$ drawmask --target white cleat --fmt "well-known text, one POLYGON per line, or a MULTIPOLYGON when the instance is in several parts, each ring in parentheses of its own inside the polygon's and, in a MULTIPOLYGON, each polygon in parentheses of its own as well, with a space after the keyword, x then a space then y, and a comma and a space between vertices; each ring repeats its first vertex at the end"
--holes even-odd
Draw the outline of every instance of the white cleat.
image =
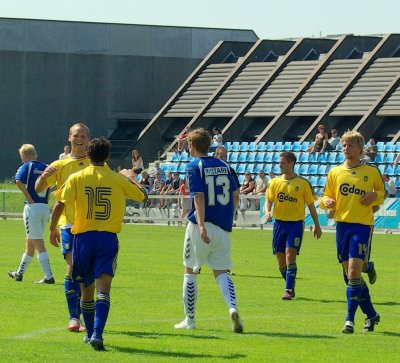
POLYGON ((243 333, 243 324, 241 320, 238 312, 237 309, 233 308, 232 307, 229 311, 231 319, 232 329, 233 332, 236 333, 243 333))
POLYGON ((192 330, 196 328, 195 322, 194 320, 190 320, 186 318, 181 322, 179 323, 174 325, 174 328, 177 329, 185 329, 192 330))

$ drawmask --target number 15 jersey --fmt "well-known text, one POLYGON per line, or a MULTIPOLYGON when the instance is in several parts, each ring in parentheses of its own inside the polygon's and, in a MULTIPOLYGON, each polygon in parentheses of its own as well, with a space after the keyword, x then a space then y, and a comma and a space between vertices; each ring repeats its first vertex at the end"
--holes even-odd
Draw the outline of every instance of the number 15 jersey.
POLYGON ((106 166, 89 166, 83 170, 75 173, 70 176, 65 183, 55 194, 57 200, 58 200, 66 205, 71 204, 75 206, 75 217, 73 226, 71 232, 75 234, 91 231, 101 231, 113 233, 117 233, 121 231, 123 218, 125 214, 125 199, 129 198, 139 202, 144 201, 145 197, 145 193, 139 189, 137 185, 131 183, 126 177, 118 173, 112 171, 106 166))
MULTIPOLYGON (((231 231, 232 227, 234 210, 233 193, 237 188, 237 184, 232 174, 228 165, 222 160, 212 157, 199 157, 188 164, 186 168, 186 177, 192 198, 192 202, 195 193, 204 193, 205 211, 205 222, 211 222, 226 231, 231 231)), ((196 212, 194 208, 194 201, 192 203, 192 208, 189 214, 188 219, 193 223, 197 224, 196 217, 196 212)))

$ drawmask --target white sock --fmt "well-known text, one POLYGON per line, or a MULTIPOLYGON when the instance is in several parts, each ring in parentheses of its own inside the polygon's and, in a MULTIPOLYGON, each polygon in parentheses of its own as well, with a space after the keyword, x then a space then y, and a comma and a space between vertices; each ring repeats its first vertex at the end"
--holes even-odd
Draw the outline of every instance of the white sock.
POLYGON ((228 307, 228 310, 232 308, 237 309, 236 300, 236 296, 233 282, 230 277, 227 273, 223 273, 217 277, 216 280, 219 285, 221 292, 228 307))
POLYGON ((45 278, 48 279, 52 278, 53 276, 50 266, 49 259, 47 251, 37 254, 37 258, 40 264, 45 275, 45 278))
POLYGON ((194 320, 195 314, 195 307, 197 299, 197 275, 191 274, 185 274, 183 282, 183 296, 184 312, 187 320, 194 320))
POLYGON ((17 271, 18 274, 24 274, 25 271, 28 265, 31 261, 32 260, 32 256, 27 255, 24 253, 21 260, 19 267, 17 271))

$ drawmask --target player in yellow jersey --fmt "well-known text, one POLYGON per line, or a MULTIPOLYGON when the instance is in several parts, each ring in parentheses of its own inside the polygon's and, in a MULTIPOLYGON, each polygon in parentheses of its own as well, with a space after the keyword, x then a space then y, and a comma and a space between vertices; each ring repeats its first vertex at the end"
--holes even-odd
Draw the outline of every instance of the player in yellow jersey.
MULTIPOLYGON (((68 140, 71 144, 71 153, 64 159, 55 161, 48 166, 43 173, 37 180, 35 186, 36 191, 40 192, 54 185, 57 189, 61 187, 68 177, 73 173, 83 169, 89 165, 89 161, 86 156, 86 148, 89 141, 89 130, 87 126, 82 123, 77 123, 70 127, 68 140)), ((73 236, 71 232, 71 228, 74 221, 74 216, 75 212, 73 206, 68 206, 63 212, 59 221, 59 225, 61 229, 61 237, 62 253, 67 264, 66 271, 66 276, 64 280, 64 287, 69 316, 68 331, 85 331, 84 325, 80 322, 80 288, 78 283, 73 282, 71 277, 72 267, 72 248, 73 236)), ((60 234, 57 228, 57 223, 51 222, 50 229, 50 241, 53 245, 58 246, 60 241, 60 234)), ((61 207, 56 203, 54 210, 61 207)))
MULTIPOLYGON (((61 206, 73 206, 75 211, 75 219, 72 229, 74 235, 73 248, 73 269, 72 274, 73 280, 81 283, 82 296, 81 307, 87 331, 84 341, 91 344, 95 350, 104 350, 102 334, 105 326, 110 306, 110 288, 117 264, 118 243, 117 234, 121 230, 125 211, 125 199, 130 198, 137 202, 146 202, 147 194, 121 174, 112 171, 104 164, 108 159, 111 145, 106 138, 96 138, 89 143, 87 153, 90 159, 90 166, 70 176, 65 183, 56 193, 56 198, 61 206), (95 288, 97 293, 96 303, 94 299, 94 294, 95 288)), ((55 219, 62 213, 58 210, 55 219)))
POLYGON ((278 263, 279 269, 286 282, 285 291, 282 300, 292 300, 295 296, 295 282, 297 270, 296 258, 300 251, 304 228, 305 210, 306 203, 315 224, 314 235, 318 240, 322 233, 318 219, 314 203, 317 199, 309 181, 298 175, 294 171, 294 166, 297 160, 295 154, 291 152, 284 152, 280 154, 279 165, 282 175, 273 179, 272 180, 266 192, 266 203, 265 208, 266 220, 271 221, 273 216, 275 219, 273 229, 273 252, 276 256, 278 263), (272 214, 271 212, 273 203, 275 204, 272 214))
POLYGON ((380 318, 372 304, 368 287, 361 276, 363 265, 368 259, 374 223, 373 208, 382 204, 385 196, 385 189, 378 169, 365 163, 362 159, 362 154, 364 146, 364 137, 356 131, 348 131, 342 136, 343 152, 345 156, 345 160, 343 164, 333 168, 329 171, 323 195, 320 202, 321 209, 334 209, 334 219, 336 223, 336 241, 338 258, 347 274, 348 282, 346 293, 347 297, 347 312, 346 321, 342 331, 350 334, 354 332, 354 318, 358 305, 367 316, 364 327, 365 332, 373 331, 380 318))

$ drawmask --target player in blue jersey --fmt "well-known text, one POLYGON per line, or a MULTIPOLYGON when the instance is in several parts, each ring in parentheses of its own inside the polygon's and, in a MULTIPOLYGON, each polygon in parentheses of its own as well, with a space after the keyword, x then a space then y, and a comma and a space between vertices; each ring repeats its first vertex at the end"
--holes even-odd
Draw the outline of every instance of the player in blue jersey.
POLYGON ((336 242, 338 259, 346 272, 348 282, 346 291, 347 301, 347 313, 344 326, 342 330, 343 333, 350 334, 354 332, 354 321, 358 305, 366 315, 364 327, 364 332, 374 331, 375 325, 379 323, 380 317, 373 307, 368 287, 361 275, 363 267, 369 258, 374 222, 373 209, 382 204, 385 196, 385 190, 379 170, 367 164, 361 159, 364 146, 364 137, 357 131, 348 131, 342 136, 343 152, 345 156, 344 163, 331 169, 328 174, 323 196, 320 201, 321 209, 334 209, 334 219, 336 223, 336 242))
POLYGON ((15 182, 24 195, 26 200, 23 213, 24 222, 26 233, 26 247, 19 266, 16 271, 9 271, 8 275, 16 281, 22 281, 24 273, 34 255, 34 251, 37 250, 37 258, 44 273, 44 278, 36 282, 40 284, 54 284, 55 282, 50 266, 49 257, 44 245, 43 234, 45 226, 49 218, 49 213, 48 200, 49 190, 47 189, 40 193, 36 193, 34 186, 37 179, 44 171, 47 165, 36 160, 37 156, 36 151, 34 146, 30 144, 23 144, 19 150, 20 156, 23 164, 18 170, 15 177, 15 182))
POLYGON ((237 308, 235 289, 232 281, 226 270, 232 267, 229 233, 232 229, 233 215, 239 200, 237 184, 227 164, 221 160, 207 155, 210 144, 210 137, 207 131, 203 129, 196 129, 188 134, 188 141, 190 153, 195 159, 186 166, 186 177, 192 198, 192 208, 188 216, 189 221, 186 230, 183 251, 183 260, 185 268, 183 287, 183 300, 185 319, 180 323, 173 325, 177 329, 195 329, 195 309, 197 297, 197 273, 203 264, 207 264, 212 270, 229 310, 232 324, 232 330, 236 333, 243 333, 243 326, 237 308))
POLYGON ((282 300, 292 300, 295 296, 295 284, 297 272, 296 258, 300 251, 304 229, 305 209, 305 205, 307 205, 315 225, 314 236, 319 239, 322 233, 314 203, 317 199, 309 181, 294 172, 294 166, 297 160, 295 154, 291 152, 284 152, 280 154, 279 164, 282 174, 280 177, 273 178, 266 192, 266 202, 265 206, 266 218, 269 222, 274 216, 275 220, 273 228, 273 252, 276 256, 280 272, 285 281, 285 290, 282 300), (275 208, 271 213, 273 203, 275 208))
POLYGON ((109 169, 105 163, 108 159, 111 145, 106 138, 98 138, 91 141, 88 146, 87 154, 90 158, 90 166, 71 175, 60 189, 56 192, 55 196, 62 208, 53 211, 54 219, 60 218, 63 207, 74 206, 75 216, 72 231, 74 235, 72 254, 73 254, 73 267, 72 276, 74 281, 80 283, 82 294, 81 307, 87 331, 84 341, 91 344, 95 350, 104 350, 103 339, 103 332, 107 319, 110 307, 110 291, 113 278, 117 267, 118 241, 117 235, 120 231, 125 213, 125 199, 130 198, 137 202, 144 202, 148 199, 146 193, 124 176, 109 169), (97 294, 97 298, 94 302, 95 289, 97 294))

